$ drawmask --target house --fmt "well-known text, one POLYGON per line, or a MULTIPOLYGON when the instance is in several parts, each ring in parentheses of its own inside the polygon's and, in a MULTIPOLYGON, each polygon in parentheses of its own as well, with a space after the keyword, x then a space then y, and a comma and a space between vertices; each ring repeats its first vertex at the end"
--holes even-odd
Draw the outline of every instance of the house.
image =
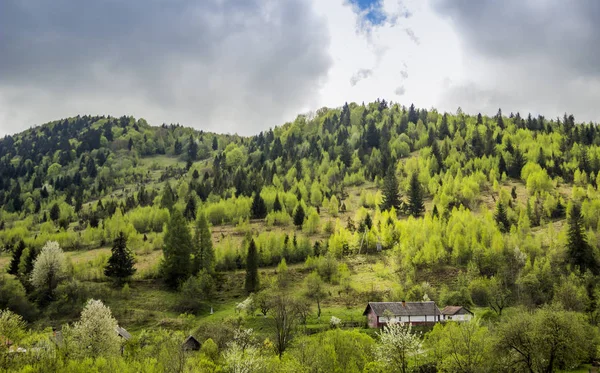
POLYGON ((191 335, 186 338, 182 345, 183 350, 191 350, 196 351, 200 350, 201 345, 200 342, 193 336, 191 335))
POLYGON ((447 306, 442 310, 443 320, 446 321, 470 321, 473 317, 473 313, 463 307, 459 306, 447 306))
POLYGON ((373 328, 379 328, 385 325, 390 321, 408 323, 415 325, 436 323, 442 321, 442 313, 433 301, 421 302, 369 302, 362 316, 367 316, 368 327, 373 328))

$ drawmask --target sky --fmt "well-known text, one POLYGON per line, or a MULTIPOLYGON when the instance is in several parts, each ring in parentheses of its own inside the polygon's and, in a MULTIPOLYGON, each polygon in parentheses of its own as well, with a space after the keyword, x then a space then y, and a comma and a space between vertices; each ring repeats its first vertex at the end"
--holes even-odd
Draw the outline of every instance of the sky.
POLYGON ((403 104, 454 112, 460 107, 466 112, 493 115, 498 111, 540 114, 553 118, 571 112, 578 121, 600 121, 598 105, 600 98, 600 2, 596 0, 334 0, 87 0, 4 0, 0 2, 0 135, 15 133, 40 123, 81 114, 131 115, 146 119, 150 124, 175 123, 210 131, 251 135, 292 120, 298 115, 325 107, 340 107, 345 102, 371 102, 378 98, 403 104))

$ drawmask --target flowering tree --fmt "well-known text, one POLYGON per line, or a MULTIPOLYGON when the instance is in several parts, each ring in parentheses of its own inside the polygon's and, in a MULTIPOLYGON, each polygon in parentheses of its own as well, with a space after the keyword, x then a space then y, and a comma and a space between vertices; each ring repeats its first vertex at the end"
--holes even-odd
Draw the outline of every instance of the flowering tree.
POLYGON ((411 325, 397 322, 388 322, 386 328, 379 333, 380 341, 376 349, 377 359, 388 367, 390 370, 405 373, 408 371, 408 363, 410 358, 418 353, 421 347, 421 341, 420 337, 417 333, 413 333, 411 325))
POLYGON ((262 359, 259 352, 259 349, 252 344, 253 336, 253 329, 249 329, 245 330, 235 330, 233 341, 228 344, 228 348, 223 354, 224 359, 229 372, 234 373, 251 373, 256 371, 262 366, 262 359))
POLYGON ((109 308, 107 307, 99 300, 90 299, 86 304, 81 314, 80 320, 73 326, 71 333, 75 347, 80 350, 79 352, 84 356, 96 357, 101 356, 114 355, 119 352, 120 344, 120 340, 116 330, 118 325, 109 308))
POLYGON ((49 298, 52 298, 53 291, 66 274, 66 263, 64 254, 58 243, 50 240, 42 249, 34 262, 31 277, 31 282, 34 287, 39 290, 46 290, 49 298))

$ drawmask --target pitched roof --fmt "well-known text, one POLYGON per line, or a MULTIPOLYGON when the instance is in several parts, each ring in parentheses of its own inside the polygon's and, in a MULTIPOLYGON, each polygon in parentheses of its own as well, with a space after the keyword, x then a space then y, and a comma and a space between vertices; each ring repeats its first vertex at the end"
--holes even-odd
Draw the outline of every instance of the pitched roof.
POLYGON ((463 314, 467 313, 472 314, 470 311, 461 306, 447 306, 441 311, 443 315, 450 315, 463 314))
POLYGON ((385 311, 388 310, 395 316, 438 316, 442 314, 439 309, 433 301, 427 302, 369 302, 363 314, 364 315, 368 314, 369 310, 372 309, 377 316, 383 316, 385 311))
POLYGON ((201 346, 201 344, 194 336, 190 335, 185 340, 182 345, 184 348, 185 349, 199 350, 201 346))
POLYGON ((132 337, 131 335, 127 330, 119 326, 117 326, 115 330, 116 330, 117 334, 126 340, 132 339, 130 338, 132 337))

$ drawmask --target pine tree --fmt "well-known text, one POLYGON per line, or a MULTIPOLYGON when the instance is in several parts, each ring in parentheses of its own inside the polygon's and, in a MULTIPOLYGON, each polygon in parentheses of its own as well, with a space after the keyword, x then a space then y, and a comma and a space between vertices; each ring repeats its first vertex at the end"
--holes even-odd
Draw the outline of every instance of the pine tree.
POLYGON ((254 239, 251 239, 248 248, 246 263, 246 267, 245 288, 248 293, 252 293, 259 290, 258 262, 258 257, 256 245, 254 239))
POLYGON ((447 115, 448 114, 444 113, 439 128, 438 127, 439 138, 443 140, 445 138, 450 135, 448 124, 447 115))
POLYGON ((200 211, 197 218, 196 223, 194 241, 194 257, 193 266, 194 264, 193 273, 197 275, 200 271, 205 270, 210 274, 214 273, 215 257, 211 232, 205 215, 203 211, 200 211))
POLYGON ((190 135, 188 147, 188 161, 189 161, 193 162, 197 160, 198 146, 192 135, 190 135))
POLYGON ((254 196, 254 197, 251 208, 252 218, 255 219, 264 219, 267 215, 267 208, 264 199, 260 196, 260 192, 256 192, 254 196))
POLYGON ((282 211, 283 208, 279 199, 278 193, 275 198, 274 204, 273 207, 273 211, 277 212, 282 211))
POLYGON ((592 273, 597 274, 598 272, 598 264, 592 248, 587 241, 583 219, 581 215, 580 205, 572 204, 568 218, 567 247, 569 261, 573 266, 578 267, 582 273, 589 269, 592 273))
POLYGON ((379 132, 374 122, 371 120, 369 123, 365 136, 367 148, 378 148, 379 146, 379 132))
POLYGON ((176 201, 175 193, 173 191, 171 185, 167 182, 164 188, 163 187, 163 191, 161 199, 161 208, 166 208, 170 210, 172 209, 176 201))
POLYGON ((212 150, 216 151, 217 149, 218 151, 218 140, 216 136, 214 138, 213 136, 212 145, 212 150))
POLYGON ((134 145, 132 138, 129 138, 128 146, 128 150, 131 151, 134 145))
POLYGON ((300 228, 303 224, 305 219, 305 212, 303 207, 301 203, 299 202, 295 210, 293 219, 294 221, 294 225, 300 228))
POLYGON ((418 217, 421 213, 425 211, 423 200, 423 190, 421 185, 418 179, 418 172, 413 172, 410 182, 409 186, 408 197, 408 209, 410 213, 413 217, 418 217))
POLYGON ((513 153, 513 157, 509 170, 509 176, 517 179, 521 177, 521 172, 526 162, 526 161, 522 153, 519 148, 515 148, 513 153))
POLYGON ((384 179, 383 188, 383 199, 382 203, 380 207, 382 211, 390 210, 393 206, 397 211, 400 206, 400 197, 398 181, 395 175, 394 167, 390 167, 388 170, 384 179))
POLYGON ((188 198, 188 199, 184 213, 185 218, 189 221, 193 221, 196 220, 196 211, 197 209, 195 196, 191 195, 188 198))
POLYGON ((179 155, 182 154, 183 150, 183 146, 181 142, 180 142, 178 138, 177 138, 174 145, 174 153, 175 155, 179 155))
POLYGON ((349 145, 348 141, 344 141, 342 145, 341 153, 340 155, 340 159, 342 162, 346 167, 350 167, 350 166, 352 162, 352 152, 349 145))
POLYGON ((163 252, 164 256, 163 267, 163 275, 168 286, 175 289, 184 281, 188 278, 191 272, 190 258, 193 250, 193 241, 185 219, 181 212, 177 209, 173 209, 170 219, 167 225, 167 230, 164 236, 163 252))
POLYGON ((20 263, 23 252, 26 248, 25 244, 23 240, 20 240, 19 244, 13 249, 12 258, 10 264, 9 263, 8 273, 16 276, 17 275, 19 274, 19 263, 20 263))
POLYGON ((501 232, 505 233, 509 231, 510 229, 510 223, 508 219, 506 210, 501 200, 498 200, 498 201, 496 205, 496 211, 494 217, 497 224, 501 232))
POLYGON ((134 267, 135 261, 131 252, 127 247, 127 239, 122 231, 120 232, 114 242, 111 255, 105 268, 104 273, 107 277, 112 278, 118 286, 120 286, 133 276, 136 271, 134 267))
POLYGON ((506 163, 501 153, 499 156, 499 166, 498 164, 499 174, 502 175, 503 173, 507 173, 507 168, 506 163))

